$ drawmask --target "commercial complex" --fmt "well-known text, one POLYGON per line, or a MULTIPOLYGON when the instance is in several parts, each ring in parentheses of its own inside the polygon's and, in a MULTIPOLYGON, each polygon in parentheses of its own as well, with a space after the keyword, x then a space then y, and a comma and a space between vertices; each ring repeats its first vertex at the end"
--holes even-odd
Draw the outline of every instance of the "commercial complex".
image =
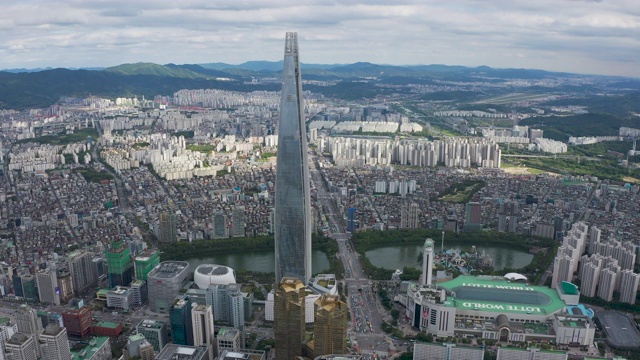
POLYGON ((176 214, 172 211, 164 211, 159 213, 159 241, 162 243, 168 243, 177 241, 176 214))
POLYGON ((565 312, 566 305, 577 305, 579 294, 577 287, 569 283, 564 283, 556 290, 540 286, 533 286, 521 281, 508 280, 500 277, 462 275, 452 280, 432 286, 409 285, 406 303, 406 316, 414 327, 439 337, 458 336, 466 336, 503 341, 553 341, 559 344, 570 344, 576 346, 592 345, 595 328, 591 317, 581 314, 570 314, 565 312))
POLYGON ((194 283, 201 289, 206 289, 211 285, 223 285, 234 284, 236 283, 235 272, 232 268, 222 265, 206 264, 200 264, 194 271, 194 283))
POLYGON ((302 342, 304 337, 305 321, 305 298, 306 290, 304 285, 300 279, 293 277, 284 277, 277 286, 275 294, 274 317, 274 334, 276 357, 278 359, 294 359, 298 356, 302 356, 302 342))
POLYGON ((413 349, 413 360, 431 360, 435 359, 442 360, 456 360, 460 359, 471 360, 482 360, 484 357, 484 350, 476 347, 476 348, 461 346, 455 344, 447 343, 438 344, 416 343, 413 349))
POLYGON ((298 48, 297 33, 286 33, 280 112, 280 121, 278 131, 277 173, 276 178, 275 203, 275 242, 276 284, 280 283, 282 277, 294 277, 299 279, 306 285, 311 275, 311 231, 309 173, 306 132, 303 111, 302 84, 298 48))
POLYGON ((149 311, 168 313, 175 297, 185 284, 189 277, 188 263, 181 261, 165 261, 157 265, 148 275, 148 293, 149 311))
POLYGON ((313 351, 314 357, 332 354, 345 354, 347 351, 345 339, 347 338, 347 312, 348 314, 347 304, 340 300, 339 295, 335 295, 323 294, 315 303, 314 335, 313 346, 313 351))

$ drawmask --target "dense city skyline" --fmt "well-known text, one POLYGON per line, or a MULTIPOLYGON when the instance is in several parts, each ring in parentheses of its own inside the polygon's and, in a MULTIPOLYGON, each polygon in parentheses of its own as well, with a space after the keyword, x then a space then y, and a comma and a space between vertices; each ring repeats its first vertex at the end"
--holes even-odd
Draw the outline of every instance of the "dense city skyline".
POLYGON ((342 64, 365 61, 382 64, 437 64, 476 66, 484 65, 501 68, 533 68, 558 71, 639 77, 640 73, 636 60, 639 56, 640 22, 632 1, 603 2, 595 1, 539 1, 534 3, 521 1, 495 1, 480 4, 473 1, 460 1, 443 3, 415 1, 351 1, 340 4, 330 4, 318 1, 294 2, 287 0, 266 4, 256 1, 236 2, 224 1, 213 4, 204 1, 170 2, 166 1, 108 2, 91 2, 78 0, 21 2, 11 0, 2 4, 0 47, 0 69, 55 67, 103 67, 135 62, 174 63, 199 63, 222 62, 236 64, 251 60, 278 60, 280 52, 274 51, 285 31, 297 31, 305 46, 304 63, 342 64))

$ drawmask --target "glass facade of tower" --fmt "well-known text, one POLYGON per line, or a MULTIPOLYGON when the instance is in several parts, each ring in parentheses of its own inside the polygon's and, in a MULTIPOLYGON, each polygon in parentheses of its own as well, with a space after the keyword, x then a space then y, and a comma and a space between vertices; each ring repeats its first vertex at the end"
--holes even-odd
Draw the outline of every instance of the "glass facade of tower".
POLYGON ((283 79, 278 138, 277 168, 275 198, 275 230, 276 284, 284 277, 296 277, 306 285, 311 275, 311 230, 309 176, 307 146, 303 109, 303 102, 297 38, 297 33, 287 33, 286 38, 283 71, 283 79))

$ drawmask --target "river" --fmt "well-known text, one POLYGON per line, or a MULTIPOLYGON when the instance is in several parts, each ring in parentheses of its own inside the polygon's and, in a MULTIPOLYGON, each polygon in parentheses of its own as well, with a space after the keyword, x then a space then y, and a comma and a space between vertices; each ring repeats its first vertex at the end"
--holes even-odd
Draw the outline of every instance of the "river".
MULTIPOLYGON (((412 266, 418 268, 417 259, 418 255, 422 248, 422 244, 399 244, 375 248, 365 252, 366 256, 374 266, 392 270, 397 269, 401 269, 405 266, 412 266)), ((494 263, 494 269, 499 270, 506 267, 511 268, 520 268, 529 264, 533 258, 533 255, 520 248, 509 247, 504 245, 483 245, 475 244, 480 254, 483 251, 493 259, 494 263)), ((472 244, 468 243, 463 243, 445 242, 445 248, 449 249, 454 248, 458 248, 462 250, 469 250, 472 244)), ((436 241, 436 251, 440 251, 441 247, 439 242, 436 241)))

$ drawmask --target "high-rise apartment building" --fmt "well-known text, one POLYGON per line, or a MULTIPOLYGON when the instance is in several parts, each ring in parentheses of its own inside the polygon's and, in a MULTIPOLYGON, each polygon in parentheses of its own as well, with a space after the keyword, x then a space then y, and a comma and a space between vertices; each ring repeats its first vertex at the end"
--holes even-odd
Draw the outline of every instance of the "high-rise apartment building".
POLYGON ((175 242, 177 239, 176 216, 173 211, 162 211, 159 215, 159 241, 162 243, 166 243, 175 242))
POLYGON ((106 258, 107 262, 109 286, 112 288, 116 286, 129 286, 129 285, 133 279, 133 262, 131 258, 131 251, 126 241, 120 240, 111 243, 106 252, 106 258))
POLYGON ((314 356, 334 354, 346 354, 347 352, 345 339, 347 338, 347 313, 348 311, 346 303, 340 300, 339 295, 322 294, 320 298, 315 301, 314 336, 314 356))
POLYGON ((76 294, 78 294, 88 289, 92 285, 96 283, 98 279, 95 269, 92 262, 93 258, 91 254, 82 250, 76 250, 68 255, 68 265, 71 275, 73 283, 73 287, 76 294))
POLYGON ((592 255, 591 257, 584 255, 581 259, 580 277, 581 281, 580 293, 588 297, 594 297, 596 293, 597 286, 599 282, 600 272, 602 269, 602 258, 598 255, 592 255))
POLYGON ((193 332, 194 346, 202 346, 207 348, 208 356, 208 360, 214 360, 214 344, 215 340, 214 335, 214 323, 212 307, 208 305, 197 305, 192 310, 192 322, 193 332))
POLYGON ((175 297, 185 284, 189 276, 189 263, 182 261, 164 261, 157 265, 148 275, 148 294, 149 310, 156 312, 168 313, 175 297))
POLYGON ((49 324, 41 334, 40 337, 40 342, 42 345, 42 360, 70 360, 72 357, 70 350, 68 337, 66 328, 58 326, 57 324, 49 324))
POLYGON ((232 235, 235 237, 245 237, 245 206, 234 206, 232 213, 232 235))
POLYGON ((482 213, 481 204, 477 202, 470 202, 466 204, 466 209, 464 231, 475 231, 482 230, 482 213))
POLYGON ((175 300, 169 311, 170 322, 173 342, 176 344, 187 345, 193 345, 193 339, 192 316, 191 312, 192 308, 192 303, 188 296, 178 296, 175 300))
POLYGON ((275 294, 274 313, 274 332, 276 359, 295 359, 299 356, 302 356, 302 343, 304 335, 305 323, 305 300, 306 290, 304 285, 300 279, 295 277, 283 277, 277 287, 275 294))
POLYGON ((294 277, 299 279, 306 285, 311 275, 311 232, 309 175, 306 134, 303 110, 303 103, 302 84, 298 48, 297 33, 286 33, 283 69, 283 82, 281 96, 280 119, 278 135, 277 171, 275 197, 275 243, 276 281, 277 285, 285 277, 294 277))
POLYGON ((213 234, 213 238, 229 238, 229 230, 227 224, 227 216, 221 211, 217 211, 214 216, 213 227, 214 225, 213 234))
POLYGON ((620 297, 620 301, 626 303, 635 304, 638 287, 640 284, 640 274, 635 274, 632 270, 626 269, 619 272, 620 282, 619 287, 620 297))
POLYGON ((401 221, 400 228, 407 228, 414 229, 419 227, 419 216, 420 210, 418 204, 413 202, 404 206, 403 206, 401 214, 401 221))

